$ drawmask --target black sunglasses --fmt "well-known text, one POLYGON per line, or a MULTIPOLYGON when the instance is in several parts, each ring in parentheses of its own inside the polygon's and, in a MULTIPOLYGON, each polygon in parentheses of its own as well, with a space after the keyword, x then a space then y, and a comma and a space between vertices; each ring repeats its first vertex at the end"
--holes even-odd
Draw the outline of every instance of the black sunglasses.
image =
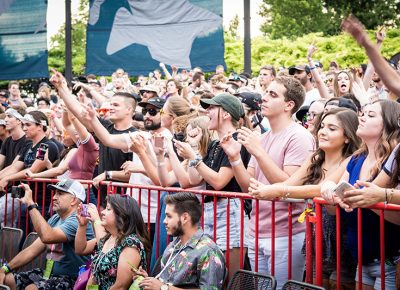
POLYGON ((148 112, 150 116, 156 116, 159 112, 159 110, 154 108, 150 108, 150 109, 143 108, 142 111, 142 115, 145 116, 148 112))

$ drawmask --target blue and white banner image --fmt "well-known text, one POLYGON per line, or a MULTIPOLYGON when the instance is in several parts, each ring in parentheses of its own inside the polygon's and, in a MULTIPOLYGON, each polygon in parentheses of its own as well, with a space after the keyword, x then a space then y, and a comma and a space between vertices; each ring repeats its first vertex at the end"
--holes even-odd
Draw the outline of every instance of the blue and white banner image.
POLYGON ((224 46, 222 20, 222 0, 91 0, 87 34, 86 67, 86 72, 101 75, 111 75, 119 66, 132 75, 146 74, 158 67, 160 62, 180 68, 191 68, 199 66, 208 71, 214 70, 216 65, 224 64, 224 46))
POLYGON ((47 0, 0 0, 0 79, 5 80, 13 80, 33 78, 48 77, 48 65, 47 60, 48 58, 46 28, 47 0))

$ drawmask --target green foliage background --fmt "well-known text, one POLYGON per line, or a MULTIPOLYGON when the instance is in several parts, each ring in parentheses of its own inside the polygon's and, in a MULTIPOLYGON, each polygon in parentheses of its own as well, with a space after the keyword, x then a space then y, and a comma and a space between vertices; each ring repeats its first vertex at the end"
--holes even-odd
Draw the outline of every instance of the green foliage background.
MULTIPOLYGON (((331 60, 336 60, 343 67, 357 66, 368 61, 362 48, 358 46, 352 38, 346 34, 340 33, 339 27, 340 19, 330 22, 330 28, 320 21, 328 18, 320 11, 325 6, 327 14, 332 12, 331 8, 335 3, 339 5, 335 7, 336 17, 347 15, 359 6, 367 6, 372 9, 359 12, 357 16, 370 20, 367 24, 368 28, 375 26, 382 20, 392 19, 393 25, 398 19, 392 14, 398 11, 399 0, 385 0, 371 3, 367 0, 352 1, 344 0, 264 0, 264 4, 270 4, 261 7, 260 13, 269 25, 273 19, 274 24, 271 31, 264 30, 266 36, 252 38, 252 71, 257 72, 262 65, 268 64, 287 67, 299 63, 305 63, 308 46, 313 42, 318 48, 314 58, 321 61, 326 68, 331 60), (327 29, 332 29, 333 24, 336 35, 328 36, 327 29), (382 15, 386 7, 392 7, 390 15, 382 15), (290 33, 287 37, 281 32, 290 33), (284 13, 290 9, 291 13, 284 13), (278 34, 280 39, 275 39, 278 34), (307 28, 310 23, 312 27, 307 28), (289 17, 291 21, 287 21, 289 17)), ((79 75, 84 74, 86 58, 85 48, 86 44, 86 27, 88 15, 88 0, 81 0, 78 14, 74 16, 72 21, 73 75, 79 75)), ((238 31, 239 19, 236 14, 225 34, 225 59, 228 71, 242 72, 244 64, 243 40, 237 37, 238 31)), ((52 37, 49 52, 49 66, 64 72, 65 42, 64 27, 60 27, 60 32, 52 37)), ((390 29, 383 44, 382 51, 383 55, 388 58, 400 51, 400 29, 390 29)), ((372 29, 369 35, 373 38, 372 29)))
MULTIPOLYGON (((341 67, 348 67, 357 66, 362 63, 367 63, 368 59, 363 49, 348 35, 343 33, 339 35, 331 36, 323 36, 322 33, 312 33, 293 39, 284 38, 280 39, 272 39, 260 36, 252 39, 251 48, 252 46, 252 69, 253 73, 258 71, 261 66, 268 64, 273 65, 277 67, 281 66, 288 67, 295 64, 302 63, 306 63, 306 56, 309 45, 313 43, 318 47, 318 51, 314 54, 314 59, 321 61, 326 69, 331 61, 336 60, 341 67)), ((225 59, 228 71, 243 72, 243 61, 244 57, 242 40, 233 37, 229 34, 225 32, 225 59)), ((400 29, 392 29, 387 32, 387 36, 382 47, 382 53, 387 59, 400 51, 400 44, 399 39, 400 33, 400 29)), ((369 31, 371 38, 374 38, 374 32, 369 31)))

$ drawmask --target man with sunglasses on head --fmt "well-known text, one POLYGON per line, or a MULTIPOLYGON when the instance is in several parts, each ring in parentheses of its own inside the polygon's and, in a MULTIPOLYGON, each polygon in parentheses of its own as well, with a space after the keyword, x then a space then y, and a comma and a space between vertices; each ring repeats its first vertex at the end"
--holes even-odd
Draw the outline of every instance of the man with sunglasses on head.
MULTIPOLYGON (((56 145, 46 137, 46 132, 49 128, 48 120, 45 114, 39 111, 33 111, 27 114, 22 117, 17 115, 15 111, 8 111, 9 116, 18 117, 23 124, 23 130, 27 139, 32 142, 26 144, 19 152, 13 163, 4 169, 0 178, 0 190, 5 190, 10 183, 26 179, 26 172, 29 170, 34 173, 40 172, 47 169, 48 163, 54 163, 59 157, 59 151, 56 145)), ((36 184, 32 183, 32 190, 35 190, 37 201, 42 207, 43 203, 46 209, 50 206, 51 198, 51 192, 43 189, 43 184, 41 183, 36 184)), ((25 231, 26 228, 26 208, 22 206, 20 228, 25 231)), ((10 122, 12 118, 8 118, 8 122, 10 122)), ((45 209, 46 214, 49 213, 45 209)))
MULTIPOLYGON (((24 148, 27 146, 31 146, 32 142, 26 138, 25 133, 22 128, 22 120, 25 110, 21 109, 17 110, 10 108, 6 111, 5 124, 5 129, 9 132, 9 136, 4 141, 1 147, 0 154, 0 178, 9 175, 8 171, 11 167, 9 166, 18 160, 22 150, 24 148)), ((0 199, 0 218, 0 224, 2 224, 4 220, 4 210, 6 206, 6 200, 7 202, 7 225, 13 226, 12 222, 16 222, 17 217, 15 214, 14 217, 15 221, 12 221, 13 216, 12 211, 13 204, 11 194, 8 194, 8 196, 2 196, 0 199)), ((15 209, 18 210, 20 204, 16 203, 18 204, 14 204, 15 209)), ((0 196, 2 195, 0 192, 0 196)))
MULTIPOLYGON (((80 256, 76 254, 74 245, 78 224, 76 214, 79 204, 85 201, 86 197, 86 193, 82 185, 77 181, 69 179, 64 179, 54 185, 48 185, 48 189, 54 191, 53 204, 53 209, 55 213, 47 222, 42 216, 37 204, 33 198, 33 193, 27 184, 22 184, 18 187, 22 192, 20 200, 28 209, 30 218, 39 237, 30 246, 23 250, 10 261, 8 263, 4 263, 0 269, 0 284, 6 284, 12 289, 72 289, 78 274, 80 266, 85 264, 88 260, 89 256, 80 256), (47 251, 47 261, 43 268, 36 268, 26 272, 16 272, 17 269, 29 263, 42 253, 43 251, 47 251)), ((93 232, 92 227, 87 227, 86 232, 86 239, 89 240, 93 238, 93 232)))

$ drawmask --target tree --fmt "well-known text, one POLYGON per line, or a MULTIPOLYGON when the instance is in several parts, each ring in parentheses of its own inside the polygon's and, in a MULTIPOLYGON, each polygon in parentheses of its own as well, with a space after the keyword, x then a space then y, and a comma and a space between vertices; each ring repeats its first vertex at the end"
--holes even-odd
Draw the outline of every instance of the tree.
POLYGON ((400 1, 398 0, 382 0, 378 1, 364 0, 357 0, 353 1, 343 0, 323 0, 325 9, 332 13, 332 24, 329 32, 338 32, 342 19, 350 14, 354 14, 364 25, 368 29, 375 29, 381 25, 387 25, 393 27, 399 25, 400 1))
POLYGON ((230 34, 233 38, 237 38, 238 36, 239 18, 237 13, 234 18, 230 20, 228 30, 230 34))
POLYGON ((264 0, 260 7, 260 15, 264 17, 265 21, 261 28, 264 33, 269 35, 273 39, 285 37, 291 38, 314 32, 325 31, 329 23, 329 18, 323 11, 323 3, 319 0, 299 0, 295 1, 289 0, 264 0))
POLYGON ((265 21, 261 29, 265 34, 269 34, 271 38, 276 39, 284 36, 290 38, 298 37, 313 32, 321 32, 327 35, 335 35, 340 33, 340 26, 342 19, 350 14, 355 14, 368 29, 375 29, 380 25, 387 25, 391 27, 396 27, 400 21, 399 17, 400 13, 400 0, 382 0, 378 1, 364 0, 299 0, 295 1, 289 0, 263 0, 259 14, 264 17, 265 21))

